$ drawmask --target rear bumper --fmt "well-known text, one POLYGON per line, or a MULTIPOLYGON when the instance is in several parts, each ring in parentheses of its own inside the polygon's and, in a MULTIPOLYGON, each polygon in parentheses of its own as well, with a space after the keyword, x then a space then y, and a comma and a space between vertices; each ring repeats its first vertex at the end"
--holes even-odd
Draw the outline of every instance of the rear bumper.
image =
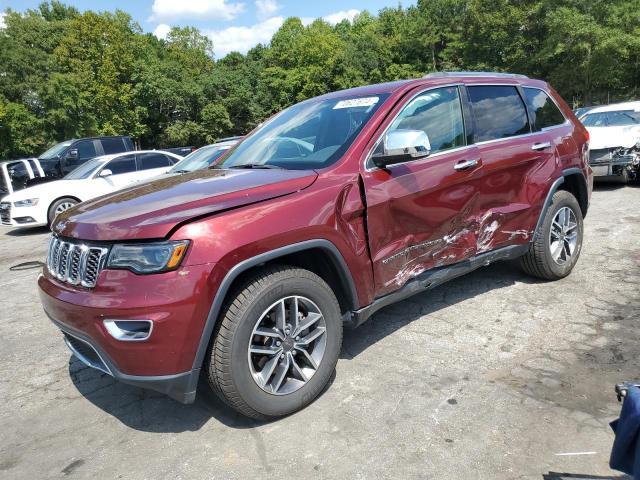
POLYGON ((83 333, 59 322, 45 311, 51 320, 61 331, 64 335, 67 346, 76 357, 86 365, 109 375, 121 382, 142 388, 149 389, 162 393, 182 403, 188 404, 193 403, 195 399, 200 370, 199 369, 173 375, 153 376, 141 376, 125 374, 119 371, 115 364, 103 350, 89 337, 83 333))

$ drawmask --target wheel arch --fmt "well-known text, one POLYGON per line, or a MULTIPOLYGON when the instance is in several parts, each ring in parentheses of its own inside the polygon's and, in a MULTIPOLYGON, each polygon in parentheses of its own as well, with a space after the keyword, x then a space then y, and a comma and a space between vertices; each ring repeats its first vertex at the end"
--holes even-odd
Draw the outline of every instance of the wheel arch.
POLYGON ((63 195, 53 199, 49 204, 46 211, 47 220, 49 223, 50 219, 50 216, 51 210, 55 203, 63 199, 71 199, 77 202, 77 203, 81 203, 82 201, 77 197, 73 195, 63 195))
POLYGON ((343 314, 356 310, 358 306, 357 292, 351 274, 343 257, 337 247, 330 241, 323 239, 313 239, 275 249, 244 260, 233 267, 225 276, 212 301, 195 356, 192 370, 199 370, 203 363, 210 340, 228 295, 244 276, 267 265, 276 263, 289 265, 307 269, 314 272, 326 281, 335 293, 343 314))
POLYGON ((557 190, 564 190, 573 194, 579 203, 583 218, 586 216, 589 204, 587 182, 583 172, 580 168, 575 167, 563 170, 562 175, 555 180, 548 192, 542 207, 531 241, 535 240, 539 234, 547 211, 551 205, 553 196, 557 190))

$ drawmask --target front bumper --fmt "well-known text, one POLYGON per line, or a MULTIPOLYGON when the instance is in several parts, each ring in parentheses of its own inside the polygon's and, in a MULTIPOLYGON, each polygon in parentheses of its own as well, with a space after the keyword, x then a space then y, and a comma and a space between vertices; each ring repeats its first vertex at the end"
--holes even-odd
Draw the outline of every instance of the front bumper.
POLYGON ((15 207, 9 202, 3 202, 0 205, 0 225, 12 227, 30 227, 43 226, 47 225, 46 213, 43 214, 37 207, 15 207))
POLYGON ((613 149, 601 149, 599 150, 591 150, 589 164, 593 171, 595 177, 615 176, 619 176, 623 175, 623 170, 628 167, 633 165, 636 160, 634 155, 613 155, 613 149))
POLYGON ((200 369, 191 370, 180 374, 156 376, 140 376, 124 374, 118 370, 114 363, 105 352, 101 350, 99 346, 94 343, 90 337, 59 322, 46 312, 53 323, 59 328, 64 335, 64 339, 67 346, 78 360, 86 365, 109 375, 121 382, 142 388, 149 389, 162 393, 182 403, 187 404, 193 403, 195 399, 200 369))
POLYGON ((183 403, 191 403, 194 399, 201 366, 193 363, 213 296, 208 281, 213 264, 180 267, 177 271, 154 275, 138 275, 122 270, 104 270, 99 274, 97 287, 90 289, 69 285, 44 272, 38 280, 40 298, 46 314, 65 335, 66 343, 82 362, 126 383, 162 392, 183 403), (105 320, 149 320, 153 322, 152 334, 144 341, 125 341, 113 337, 104 325, 105 320))

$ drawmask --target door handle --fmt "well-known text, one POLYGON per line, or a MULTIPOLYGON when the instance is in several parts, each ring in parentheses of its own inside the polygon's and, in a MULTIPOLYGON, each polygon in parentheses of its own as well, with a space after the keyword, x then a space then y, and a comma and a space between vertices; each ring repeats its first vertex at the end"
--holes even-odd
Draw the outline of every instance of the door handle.
POLYGON ((537 143, 533 145, 532 145, 531 149, 535 151, 543 150, 551 147, 551 143, 549 142, 544 142, 540 143, 537 143))
POLYGON ((458 171, 464 170, 478 166, 480 163, 480 159, 473 159, 469 160, 464 160, 459 162, 454 165, 454 169, 458 171))

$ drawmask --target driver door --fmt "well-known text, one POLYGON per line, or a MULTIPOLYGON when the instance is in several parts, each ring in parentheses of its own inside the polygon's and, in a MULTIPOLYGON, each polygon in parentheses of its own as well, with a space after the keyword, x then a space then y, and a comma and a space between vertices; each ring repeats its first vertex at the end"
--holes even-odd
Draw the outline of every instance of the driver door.
MULTIPOLYGON (((475 255, 478 212, 479 179, 482 167, 478 148, 467 143, 460 87, 449 86, 426 90, 412 96, 400 107, 384 133, 396 130, 422 130, 428 135, 431 148, 430 156, 389 166, 385 169, 376 168, 369 157, 362 175, 365 187, 369 241, 376 286, 376 296, 380 296, 401 288, 407 281, 426 270, 464 260, 475 255)), ((372 148, 372 154, 377 154, 382 147, 384 134, 372 148)))
POLYGON ((95 196, 101 195, 121 189, 136 181, 136 158, 134 154, 129 154, 112 159, 103 167, 94 180, 95 187, 99 192, 95 196), (101 176, 100 173, 104 172, 108 170, 112 173, 107 176, 101 176))

